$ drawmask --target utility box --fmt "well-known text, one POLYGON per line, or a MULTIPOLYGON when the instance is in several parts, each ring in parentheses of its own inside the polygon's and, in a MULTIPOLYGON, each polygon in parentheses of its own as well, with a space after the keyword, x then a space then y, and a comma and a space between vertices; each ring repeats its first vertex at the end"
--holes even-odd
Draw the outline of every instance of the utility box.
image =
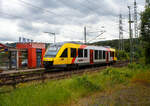
MULTIPOLYGON (((22 50, 22 49, 26 49, 27 51, 27 56, 28 60, 27 58, 27 64, 28 68, 32 68, 43 67, 42 62, 43 64, 43 57, 45 53, 45 44, 43 43, 35 43, 31 42, 33 43, 18 43, 16 44, 16 48, 22 50)), ((17 59, 19 60, 19 62, 20 64, 22 60, 21 59, 17 59)), ((21 53, 19 53, 19 54, 21 58, 21 53)))

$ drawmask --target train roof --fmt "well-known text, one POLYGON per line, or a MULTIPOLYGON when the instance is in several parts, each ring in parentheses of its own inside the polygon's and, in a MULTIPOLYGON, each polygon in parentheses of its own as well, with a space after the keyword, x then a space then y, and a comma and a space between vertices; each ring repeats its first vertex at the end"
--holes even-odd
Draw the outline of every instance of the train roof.
POLYGON ((100 46, 88 45, 84 45, 84 44, 80 42, 76 42, 72 41, 73 42, 60 42, 50 45, 51 47, 54 46, 60 47, 64 45, 65 44, 70 44, 68 43, 73 44, 78 44, 82 46, 86 47, 86 49, 91 49, 98 50, 96 49, 103 50, 115 51, 115 49, 114 49, 109 46, 100 46))
POLYGON ((76 42, 73 41, 69 42, 60 42, 52 44, 50 45, 53 46, 61 46, 67 43, 78 44, 82 45, 84 44, 80 42, 76 42))

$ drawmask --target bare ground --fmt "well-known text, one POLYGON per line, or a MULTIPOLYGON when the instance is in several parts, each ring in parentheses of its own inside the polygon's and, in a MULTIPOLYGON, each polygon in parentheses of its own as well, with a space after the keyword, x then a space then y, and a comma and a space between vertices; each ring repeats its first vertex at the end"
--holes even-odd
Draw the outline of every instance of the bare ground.
POLYGON ((91 95, 88 97, 86 97, 82 99, 76 103, 73 103, 74 106, 150 106, 150 86, 146 86, 141 84, 132 84, 128 86, 117 86, 117 87, 112 89, 108 89, 105 91, 91 95))

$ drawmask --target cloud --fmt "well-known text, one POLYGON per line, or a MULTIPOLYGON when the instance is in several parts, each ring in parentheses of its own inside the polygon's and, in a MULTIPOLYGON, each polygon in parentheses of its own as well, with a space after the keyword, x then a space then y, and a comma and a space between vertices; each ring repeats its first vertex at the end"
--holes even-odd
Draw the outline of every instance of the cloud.
MULTIPOLYGON (((0 41, 17 41, 19 36, 22 36, 27 37, 33 39, 37 41, 46 42, 53 42, 53 38, 49 35, 42 33, 46 31, 47 31, 56 33, 58 42, 63 41, 67 41, 71 40, 78 41, 83 41, 83 34, 84 36, 83 30, 84 26, 87 26, 94 27, 94 30, 87 27, 88 31, 94 31, 102 26, 105 26, 105 30, 108 31, 103 35, 107 39, 117 39, 118 33, 118 15, 121 11, 124 16, 125 16, 126 20, 124 24, 126 30, 128 25, 127 21, 127 17, 128 13, 127 4, 131 4, 131 5, 133 9, 133 2, 128 2, 128 3, 124 0, 99 0, 95 1, 89 0, 1 0, 0 3, 0 41)), ((144 4, 142 0, 137 0, 138 4, 138 12, 140 12, 144 10, 144 4)), ((91 34, 88 34, 87 37, 89 40, 95 37, 100 33, 95 33, 91 34)))

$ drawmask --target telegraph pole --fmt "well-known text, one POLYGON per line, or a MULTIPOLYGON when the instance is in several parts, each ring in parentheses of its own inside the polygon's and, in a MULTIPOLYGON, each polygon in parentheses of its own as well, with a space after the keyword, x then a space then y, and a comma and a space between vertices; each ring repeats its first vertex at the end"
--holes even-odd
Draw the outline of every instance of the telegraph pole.
POLYGON ((87 34, 86 29, 86 25, 84 28, 84 42, 86 45, 86 38, 87 34))
POLYGON ((128 6, 129 12, 129 29, 130 43, 130 63, 132 63, 133 59, 133 38, 132 34, 131 23, 132 25, 133 21, 131 21, 131 15, 130 6, 128 6))

